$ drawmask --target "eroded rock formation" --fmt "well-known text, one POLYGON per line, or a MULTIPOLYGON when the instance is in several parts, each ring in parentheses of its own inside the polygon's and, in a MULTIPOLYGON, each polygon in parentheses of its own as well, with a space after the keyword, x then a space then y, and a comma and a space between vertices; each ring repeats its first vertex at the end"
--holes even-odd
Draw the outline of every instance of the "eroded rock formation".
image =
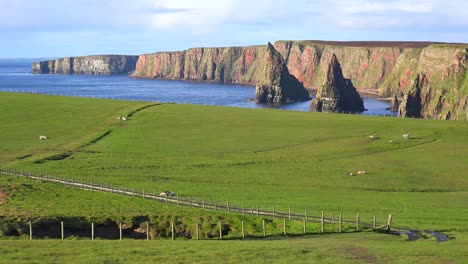
POLYGON ((323 84, 319 87, 315 98, 311 101, 310 111, 327 112, 361 112, 365 110, 364 107, 363 102, 352 83, 351 80, 344 78, 343 75, 340 64, 336 56, 333 53, 331 58, 327 65, 327 70, 325 74, 323 84))
POLYGON ((289 102, 304 101, 309 99, 309 93, 299 81, 295 77, 290 74, 282 57, 269 42, 268 44, 266 53, 264 57, 263 72, 260 78, 260 82, 256 86, 256 102, 261 103, 282 103, 289 102))

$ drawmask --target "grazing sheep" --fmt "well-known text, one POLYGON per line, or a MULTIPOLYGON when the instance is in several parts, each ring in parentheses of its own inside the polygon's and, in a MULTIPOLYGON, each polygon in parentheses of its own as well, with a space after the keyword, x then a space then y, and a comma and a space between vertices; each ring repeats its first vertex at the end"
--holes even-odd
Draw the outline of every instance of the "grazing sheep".
POLYGON ((357 173, 358 175, 362 175, 366 174, 366 171, 362 170, 364 171, 358 171, 357 173))
POLYGON ((354 176, 354 173, 353 172, 349 172, 349 176, 354 176))
POLYGON ((126 117, 122 116, 121 120, 126 121, 128 119, 126 117))
POLYGON ((46 140, 47 138, 47 136, 41 135, 39 136, 39 140, 46 140))
POLYGON ((406 134, 404 134, 402 135, 405 140, 409 139, 410 138, 410 134, 408 133, 406 134))
POLYGON ((389 143, 392 144, 393 142, 393 140, 390 140, 389 143))
POLYGON ((370 135, 369 138, 369 139, 374 140, 376 137, 374 135, 370 135))

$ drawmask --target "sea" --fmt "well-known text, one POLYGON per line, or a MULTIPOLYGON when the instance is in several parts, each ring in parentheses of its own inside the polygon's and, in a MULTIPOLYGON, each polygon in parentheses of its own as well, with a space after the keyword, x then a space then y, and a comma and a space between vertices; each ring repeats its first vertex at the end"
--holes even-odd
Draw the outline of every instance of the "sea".
MULTIPOLYGON (((309 111, 310 101, 277 105, 254 103, 255 87, 247 85, 213 83, 172 80, 141 79, 131 78, 125 75, 73 75, 51 74, 31 74, 31 62, 45 59, 0 59, 0 91, 57 95, 77 97, 84 97, 103 98, 119 100, 131 100, 155 102, 166 102, 186 104, 216 105, 221 106, 251 108, 274 108, 293 111, 309 111)), ((385 109, 390 106, 390 102, 380 100, 374 96, 362 94, 364 105, 368 110, 357 114, 370 115, 395 116, 396 113, 385 109)))

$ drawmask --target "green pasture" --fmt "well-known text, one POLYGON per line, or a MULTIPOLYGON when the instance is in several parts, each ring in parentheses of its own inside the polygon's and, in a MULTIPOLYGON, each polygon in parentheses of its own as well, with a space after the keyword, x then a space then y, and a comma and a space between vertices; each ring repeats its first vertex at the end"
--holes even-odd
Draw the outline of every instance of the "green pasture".
POLYGON ((262 240, 228 241, 168 241, 154 240, 150 241, 128 240, 117 241, 113 240, 78 241, 70 240, 61 241, 53 240, 28 241, 24 240, 0 240, 0 263, 149 263, 160 263, 164 262, 175 263, 399 263, 403 264, 416 263, 464 263, 467 258, 466 245, 451 241, 439 244, 433 241, 404 242, 397 237, 368 233, 355 233, 343 235, 336 234, 323 236, 311 236, 296 238, 262 240))
POLYGON ((451 229, 464 229, 468 218, 468 161, 468 122, 406 119, 333 114, 169 104, 155 105, 137 112, 126 121, 117 121, 117 116, 127 114, 151 103, 126 102, 34 95, 25 95, 1 93, 1 106, 0 165, 13 168, 58 175, 76 179, 157 192, 170 189, 181 195, 204 198, 208 201, 229 202, 233 205, 257 206, 267 209, 274 206, 285 212, 290 206, 293 212, 301 212, 305 210, 349 213, 353 216, 357 211, 369 220, 374 213, 383 218, 391 212, 395 217, 395 224, 414 228, 451 229), (61 153, 73 153, 63 160, 42 160, 61 153), (86 144, 107 131, 111 132, 94 144, 86 144), (357 176, 347 175, 364 169, 368 174, 357 176), (42 142, 36 139, 41 133, 51 138, 42 142), (411 133, 411 140, 403 140, 402 133, 411 133), (373 133, 380 139, 371 140, 367 137, 373 133))
MULTIPOLYGON (((353 220, 359 211, 362 222, 371 223, 373 214, 383 224, 390 213, 394 216, 394 226, 442 231, 455 239, 443 244, 432 240, 404 243, 402 237, 367 233, 305 237, 288 240, 259 241, 201 242, 197 245, 187 241, 155 243, 149 248, 142 247, 143 242, 113 241, 120 246, 103 241, 65 241, 71 247, 52 254, 55 241, 34 242, 10 240, 0 241, 2 253, 8 263, 15 260, 34 262, 27 254, 49 254, 51 262, 72 259, 73 243, 81 243, 83 262, 120 262, 143 261, 143 255, 154 261, 170 258, 169 250, 178 253, 177 261, 205 262, 208 255, 231 262, 253 258, 259 262, 267 262, 272 258, 284 262, 294 260, 305 262, 309 259, 326 262, 376 262, 417 263, 466 259, 467 234, 468 210, 468 122, 392 118, 384 117, 235 108, 193 105, 162 104, 5 93, 0 93, 0 167, 27 171, 150 192, 173 191, 179 195, 221 204, 229 201, 230 205, 270 210, 274 207, 283 212, 303 213, 307 209, 309 216, 318 216, 323 209, 327 218, 342 211, 345 219, 353 220), (14 251, 28 243, 36 243, 25 251, 14 251), (366 170, 366 175, 348 176, 361 170, 366 170), (362 250, 363 259, 349 252, 362 250), (117 247, 126 248, 115 255, 110 254, 117 247), (411 133, 411 139, 403 140, 402 133, 411 133), (127 121, 116 120, 121 115, 129 116, 127 121), (38 135, 46 135, 50 139, 39 141, 38 135), (279 259, 278 254, 286 252, 292 252, 279 259), (368 135, 375 135, 378 139, 370 140, 368 135)), ((0 190, 4 195, 0 215, 21 219, 31 216, 60 217, 83 216, 109 218, 155 214, 192 216, 212 214, 196 209, 182 208, 129 197, 70 189, 59 186, 1 175, 0 190)), ((212 213, 218 218, 226 219, 223 213, 212 213)), ((293 227, 299 233, 301 224, 293 227)), ((231 220, 238 224, 239 216, 231 220)), ((250 223, 257 221, 252 216, 250 223)))

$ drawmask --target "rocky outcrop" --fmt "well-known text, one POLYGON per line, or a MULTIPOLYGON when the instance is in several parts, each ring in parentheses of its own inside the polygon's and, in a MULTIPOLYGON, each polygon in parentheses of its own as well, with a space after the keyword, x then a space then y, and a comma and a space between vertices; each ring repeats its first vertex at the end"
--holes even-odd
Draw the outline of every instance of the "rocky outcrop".
POLYGON ((467 73, 468 47, 452 45, 436 45, 426 48, 420 52, 419 60, 413 62, 412 67, 406 70, 405 76, 400 79, 399 86, 404 96, 403 100, 399 108, 399 116, 404 117, 417 117, 437 119, 468 120, 467 101, 468 103, 468 78, 467 73))
POLYGON ((256 86, 256 103, 280 103, 301 101, 305 101, 309 99, 309 93, 299 81, 295 77, 290 74, 282 57, 269 42, 268 44, 266 52, 264 57, 263 72, 260 78, 260 82, 256 86))
POLYGON ((36 62, 32 63, 32 73, 53 74, 129 74, 135 70, 138 56, 112 55, 97 55, 93 56, 69 57, 46 61, 36 62))
POLYGON ((399 110, 399 103, 398 98, 396 94, 395 93, 391 99, 390 107, 386 109, 392 111, 394 111, 395 112, 399 110))
POLYGON ((352 83, 351 80, 344 78, 340 64, 336 56, 333 53, 331 58, 327 65, 327 69, 325 74, 323 83, 319 88, 317 92, 316 97, 312 100, 310 108, 311 111, 326 112, 361 112, 365 110, 364 107, 363 102, 352 83))

